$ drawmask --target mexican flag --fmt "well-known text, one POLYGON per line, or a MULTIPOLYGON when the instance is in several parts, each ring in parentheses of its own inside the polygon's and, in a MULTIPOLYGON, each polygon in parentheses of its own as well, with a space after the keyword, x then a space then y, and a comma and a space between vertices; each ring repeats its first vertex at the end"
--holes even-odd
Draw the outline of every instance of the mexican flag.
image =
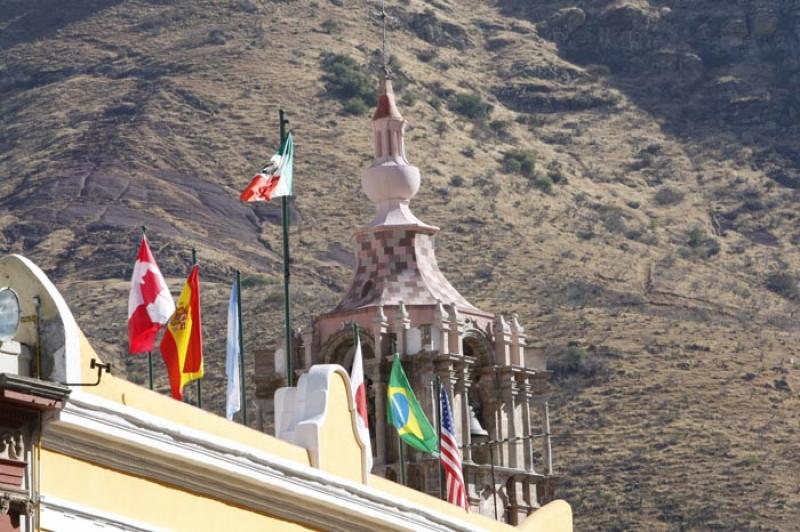
POLYGON ((426 453, 437 454, 439 450, 437 434, 426 417, 414 394, 400 363, 399 357, 395 354, 388 385, 387 419, 397 430, 400 438, 406 443, 412 447, 426 453))
POLYGON ((270 163, 254 176, 250 183, 240 196, 242 202, 270 201, 273 197, 292 196, 293 164, 293 136, 291 131, 286 137, 278 152, 272 156, 270 163))

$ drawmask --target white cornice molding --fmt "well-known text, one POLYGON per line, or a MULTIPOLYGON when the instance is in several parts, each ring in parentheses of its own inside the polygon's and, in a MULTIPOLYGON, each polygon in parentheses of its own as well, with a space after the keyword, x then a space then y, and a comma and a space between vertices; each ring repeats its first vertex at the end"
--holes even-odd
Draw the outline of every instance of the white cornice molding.
POLYGON ((208 434, 87 393, 72 396, 57 419, 45 426, 42 443, 48 449, 104 466, 176 486, 232 504, 323 529, 349 531, 361 529, 404 530, 481 530, 474 526, 426 507, 236 442, 208 434))
POLYGON ((85 532, 96 531, 151 532, 167 532, 167 529, 160 528, 121 516, 76 504, 62 499, 50 496, 41 496, 40 503, 42 527, 49 530, 66 531, 78 531, 85 532))

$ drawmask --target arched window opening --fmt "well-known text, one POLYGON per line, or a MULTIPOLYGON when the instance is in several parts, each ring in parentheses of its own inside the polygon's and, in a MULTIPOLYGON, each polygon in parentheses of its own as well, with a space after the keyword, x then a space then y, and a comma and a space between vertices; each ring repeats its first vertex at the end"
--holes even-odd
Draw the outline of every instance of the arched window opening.
POLYGON ((490 344, 484 333, 478 330, 468 330, 462 341, 462 348, 464 355, 476 359, 476 366, 493 365, 493 352, 490 344))

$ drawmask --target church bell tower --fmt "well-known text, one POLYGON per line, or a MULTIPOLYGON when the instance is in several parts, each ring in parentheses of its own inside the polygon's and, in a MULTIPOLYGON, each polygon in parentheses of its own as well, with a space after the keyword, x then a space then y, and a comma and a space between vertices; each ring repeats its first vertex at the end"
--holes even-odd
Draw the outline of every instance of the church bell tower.
MULTIPOLYGON (((435 254, 435 239, 439 229, 417 219, 409 205, 421 186, 420 170, 407 161, 404 134, 406 122, 397 108, 391 80, 386 74, 381 82, 377 107, 371 122, 373 163, 362 172, 362 192, 375 204, 374 220, 354 232, 356 266, 351 283, 341 302, 331 311, 315 317, 310 334, 296 336, 294 362, 298 375, 314 364, 335 363, 350 371, 354 352, 353 323, 357 326, 364 356, 364 370, 368 385, 369 418, 375 473, 399 482, 398 436, 386 419, 386 391, 393 345, 395 345, 415 393, 430 419, 436 425, 434 379, 437 375, 451 398, 457 436, 462 449, 465 481, 471 510, 514 524, 552 498, 557 478, 553 476, 545 398, 548 377, 542 352, 526 349, 526 333, 516 316, 506 317, 475 308, 450 283, 439 269, 435 254)), ((407 448, 407 482, 409 486, 438 497, 439 491, 438 460, 407 448)), ((282 367, 275 367, 270 375, 260 375, 258 395, 262 398, 262 411, 269 410, 270 392, 286 381, 281 377, 282 367)), ((280 366, 284 355, 276 353, 275 364, 280 366)))

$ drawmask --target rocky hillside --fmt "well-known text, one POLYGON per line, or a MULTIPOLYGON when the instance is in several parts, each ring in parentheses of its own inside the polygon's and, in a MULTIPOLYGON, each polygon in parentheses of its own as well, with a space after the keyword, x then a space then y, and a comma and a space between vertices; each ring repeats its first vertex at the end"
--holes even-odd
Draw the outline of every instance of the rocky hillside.
MULTIPOLYGON (((387 3, 393 20, 389 47, 402 110, 409 122, 407 154, 423 170, 423 187, 412 207, 422 220, 442 227, 439 263, 459 290, 480 307, 521 314, 530 338, 551 353, 561 494, 574 505, 577 530, 794 530, 800 521, 799 396, 800 153, 798 79, 800 72, 800 4, 775 0, 750 1, 409 0, 387 3)), ((274 205, 241 205, 237 194, 277 145, 277 109, 285 107, 297 138, 296 189, 292 228, 295 311, 299 325, 337 302, 351 277, 350 233, 370 218, 371 207, 360 192, 359 171, 370 158, 368 123, 381 44, 371 2, 343 0, 95 0, 91 1, 7 0, 0 2, 0 252, 22 252, 43 265, 66 295, 80 323, 102 354, 133 380, 143 381, 144 360, 124 355, 127 287, 140 225, 147 224, 156 257, 177 293, 195 246, 201 259, 210 375, 203 385, 209 408, 221 412, 225 306, 233 268, 244 271, 248 349, 273 347, 281 327, 279 212, 274 205)))

